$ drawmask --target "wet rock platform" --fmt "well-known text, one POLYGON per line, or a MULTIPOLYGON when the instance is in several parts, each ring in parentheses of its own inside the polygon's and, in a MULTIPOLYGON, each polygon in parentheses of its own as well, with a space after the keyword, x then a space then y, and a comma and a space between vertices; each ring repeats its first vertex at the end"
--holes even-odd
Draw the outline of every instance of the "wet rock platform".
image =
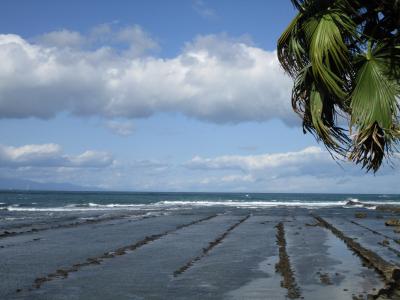
POLYGON ((92 213, 88 216, 65 214, 50 218, 36 218, 32 221, 0 223, 0 299, 400 299, 400 230, 395 226, 385 226, 386 220, 400 218, 399 212, 388 210, 373 210, 365 208, 332 208, 310 209, 291 207, 257 208, 198 207, 190 210, 178 209, 172 211, 136 212, 116 211, 106 217, 92 213))

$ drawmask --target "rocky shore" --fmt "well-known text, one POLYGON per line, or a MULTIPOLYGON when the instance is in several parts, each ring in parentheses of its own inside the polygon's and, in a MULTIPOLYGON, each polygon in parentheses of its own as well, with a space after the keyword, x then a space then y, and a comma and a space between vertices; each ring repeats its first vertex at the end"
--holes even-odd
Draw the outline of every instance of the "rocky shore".
POLYGON ((259 208, 207 207, 169 211, 139 212, 114 211, 109 215, 93 213, 89 216, 65 215, 49 219, 44 215, 33 222, 0 223, 0 299, 284 299, 400 299, 400 236, 400 207, 391 205, 372 207, 357 202, 348 204, 346 208, 332 208, 310 209, 291 207, 259 208))

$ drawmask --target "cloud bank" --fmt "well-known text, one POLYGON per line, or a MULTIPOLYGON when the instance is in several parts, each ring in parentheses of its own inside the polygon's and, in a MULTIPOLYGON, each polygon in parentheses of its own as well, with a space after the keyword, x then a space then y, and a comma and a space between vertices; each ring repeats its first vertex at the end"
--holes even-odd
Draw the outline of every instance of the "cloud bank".
POLYGON ((179 113, 196 119, 219 123, 236 123, 250 121, 267 121, 271 119, 278 118, 291 125, 295 124, 297 120, 290 107, 291 80, 283 74, 278 62, 275 51, 267 51, 243 41, 232 39, 224 35, 214 35, 200 36, 185 45, 180 54, 170 58, 161 58, 149 53, 158 49, 158 43, 139 26, 135 26, 114 30, 112 26, 106 24, 94 28, 87 35, 66 30, 55 31, 29 41, 15 34, 4 34, 0 36, 0 118, 51 118, 63 111, 78 116, 99 116, 111 119, 116 118, 144 118, 160 112, 167 112, 179 113))
POLYGON ((69 155, 63 154, 61 146, 57 144, 50 143, 48 144, 36 144, 26 145, 19 147, 0 145, 0 168, 41 167, 59 167, 82 168, 102 168, 107 167, 113 164, 114 160, 110 153, 88 150, 78 155, 69 155))
MULTIPOLYGON (((226 155, 208 158, 197 156, 184 163, 184 167, 200 176, 199 183, 206 189, 233 191, 283 192, 311 192, 316 193, 320 192, 353 193, 396 193, 400 191, 395 183, 398 179, 399 173, 397 169, 389 166, 383 166, 376 175, 366 173, 350 163, 343 161, 334 161, 327 151, 317 147, 308 147, 301 150, 289 152, 269 153, 254 155, 226 155)), ((399 160, 397 159, 392 162, 398 165, 399 160)))
POLYGON ((221 156, 213 158, 203 158, 199 156, 196 156, 186 163, 186 167, 193 169, 214 170, 239 170, 246 172, 269 171, 275 175, 277 174, 300 173, 313 173, 317 170, 311 166, 317 164, 320 170, 318 173, 326 172, 322 168, 332 164, 331 158, 327 152, 318 147, 308 147, 304 149, 296 152, 291 152, 244 156, 238 155, 233 155, 221 156))
POLYGON ((119 161, 114 159, 112 154, 106 152, 89 150, 76 155, 65 154, 60 145, 50 143, 48 144, 26 145, 18 147, 4 145, 0 145, 0 178, 16 178, 44 182, 68 183, 83 186, 89 186, 113 190, 162 191, 215 191, 238 192, 322 192, 355 193, 359 192, 370 193, 399 193, 398 180, 399 174, 398 170, 385 167, 376 175, 366 174, 350 164, 337 165, 326 151, 316 147, 310 147, 296 151, 253 155, 226 155, 207 158, 196 156, 185 162, 172 162, 167 159, 161 160, 153 159, 130 161, 119 161))

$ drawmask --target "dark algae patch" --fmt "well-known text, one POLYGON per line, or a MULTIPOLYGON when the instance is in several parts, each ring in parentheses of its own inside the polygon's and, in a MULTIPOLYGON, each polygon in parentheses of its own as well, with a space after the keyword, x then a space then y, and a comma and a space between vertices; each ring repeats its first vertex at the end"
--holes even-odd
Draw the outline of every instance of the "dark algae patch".
POLYGON ((301 295, 300 290, 296 282, 295 277, 290 264, 290 259, 287 253, 286 246, 285 234, 284 225, 281 221, 276 227, 277 229, 276 242, 279 248, 279 260, 275 267, 277 272, 281 274, 283 278, 281 282, 281 286, 287 289, 288 293, 287 296, 291 299, 295 299, 300 298, 301 295))
POLYGON ((331 285, 332 283, 331 279, 330 278, 328 273, 323 273, 317 272, 319 275, 321 283, 325 284, 326 285, 331 285))
POLYGON ((247 215, 247 216, 241 219, 236 223, 231 226, 221 235, 211 242, 209 244, 207 247, 202 249, 202 253, 189 261, 184 265, 178 269, 173 273, 174 277, 176 277, 183 273, 191 267, 194 263, 199 261, 204 257, 216 246, 221 243, 228 235, 228 234, 248 219, 250 218, 250 215, 247 215))
POLYGON ((355 215, 355 217, 360 219, 365 218, 367 217, 367 213, 363 212, 356 212, 355 215))

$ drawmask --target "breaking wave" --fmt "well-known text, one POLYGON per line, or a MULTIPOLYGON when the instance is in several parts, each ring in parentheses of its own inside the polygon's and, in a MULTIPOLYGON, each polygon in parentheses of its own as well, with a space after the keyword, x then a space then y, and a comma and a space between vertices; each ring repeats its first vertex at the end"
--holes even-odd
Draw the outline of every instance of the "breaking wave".
POLYGON ((120 203, 106 204, 91 203, 83 204, 71 204, 59 207, 30 207, 15 205, 13 205, 1 208, 10 211, 45 212, 84 211, 107 210, 165 210, 188 209, 195 207, 221 207, 244 208, 256 209, 260 208, 283 207, 297 207, 313 209, 332 207, 357 208, 362 208, 375 209, 377 205, 399 205, 399 202, 386 202, 380 201, 364 203, 356 199, 350 199, 352 200, 338 201, 309 202, 297 201, 164 201, 148 204, 118 204, 120 203))
POLYGON ((209 207, 220 206, 224 207, 224 206, 240 208, 263 208, 284 206, 285 207, 303 207, 307 208, 310 207, 314 208, 321 207, 327 207, 342 206, 346 204, 346 201, 318 202, 289 201, 235 201, 230 201, 163 201, 157 203, 166 206, 172 206, 170 205, 180 206, 209 207))
POLYGON ((298 207, 310 209, 327 208, 327 207, 360 208, 374 209, 379 205, 400 205, 400 201, 395 198, 389 199, 384 199, 377 197, 364 201, 354 197, 336 197, 336 199, 328 195, 331 199, 322 200, 323 196, 321 198, 311 195, 309 200, 299 198, 283 199, 253 199, 246 193, 245 198, 239 199, 217 199, 207 198, 202 195, 203 199, 167 199, 160 201, 162 199, 152 199, 153 202, 143 203, 141 199, 131 199, 132 202, 126 200, 121 204, 116 198, 114 203, 100 203, 103 201, 92 201, 85 203, 73 203, 72 201, 68 203, 58 204, 54 201, 48 201, 45 203, 33 202, 17 203, 15 204, 0 202, 0 210, 28 212, 60 212, 99 211, 136 210, 141 211, 170 210, 176 210, 189 209, 203 207, 226 207, 250 209, 257 209, 277 207, 298 207))

